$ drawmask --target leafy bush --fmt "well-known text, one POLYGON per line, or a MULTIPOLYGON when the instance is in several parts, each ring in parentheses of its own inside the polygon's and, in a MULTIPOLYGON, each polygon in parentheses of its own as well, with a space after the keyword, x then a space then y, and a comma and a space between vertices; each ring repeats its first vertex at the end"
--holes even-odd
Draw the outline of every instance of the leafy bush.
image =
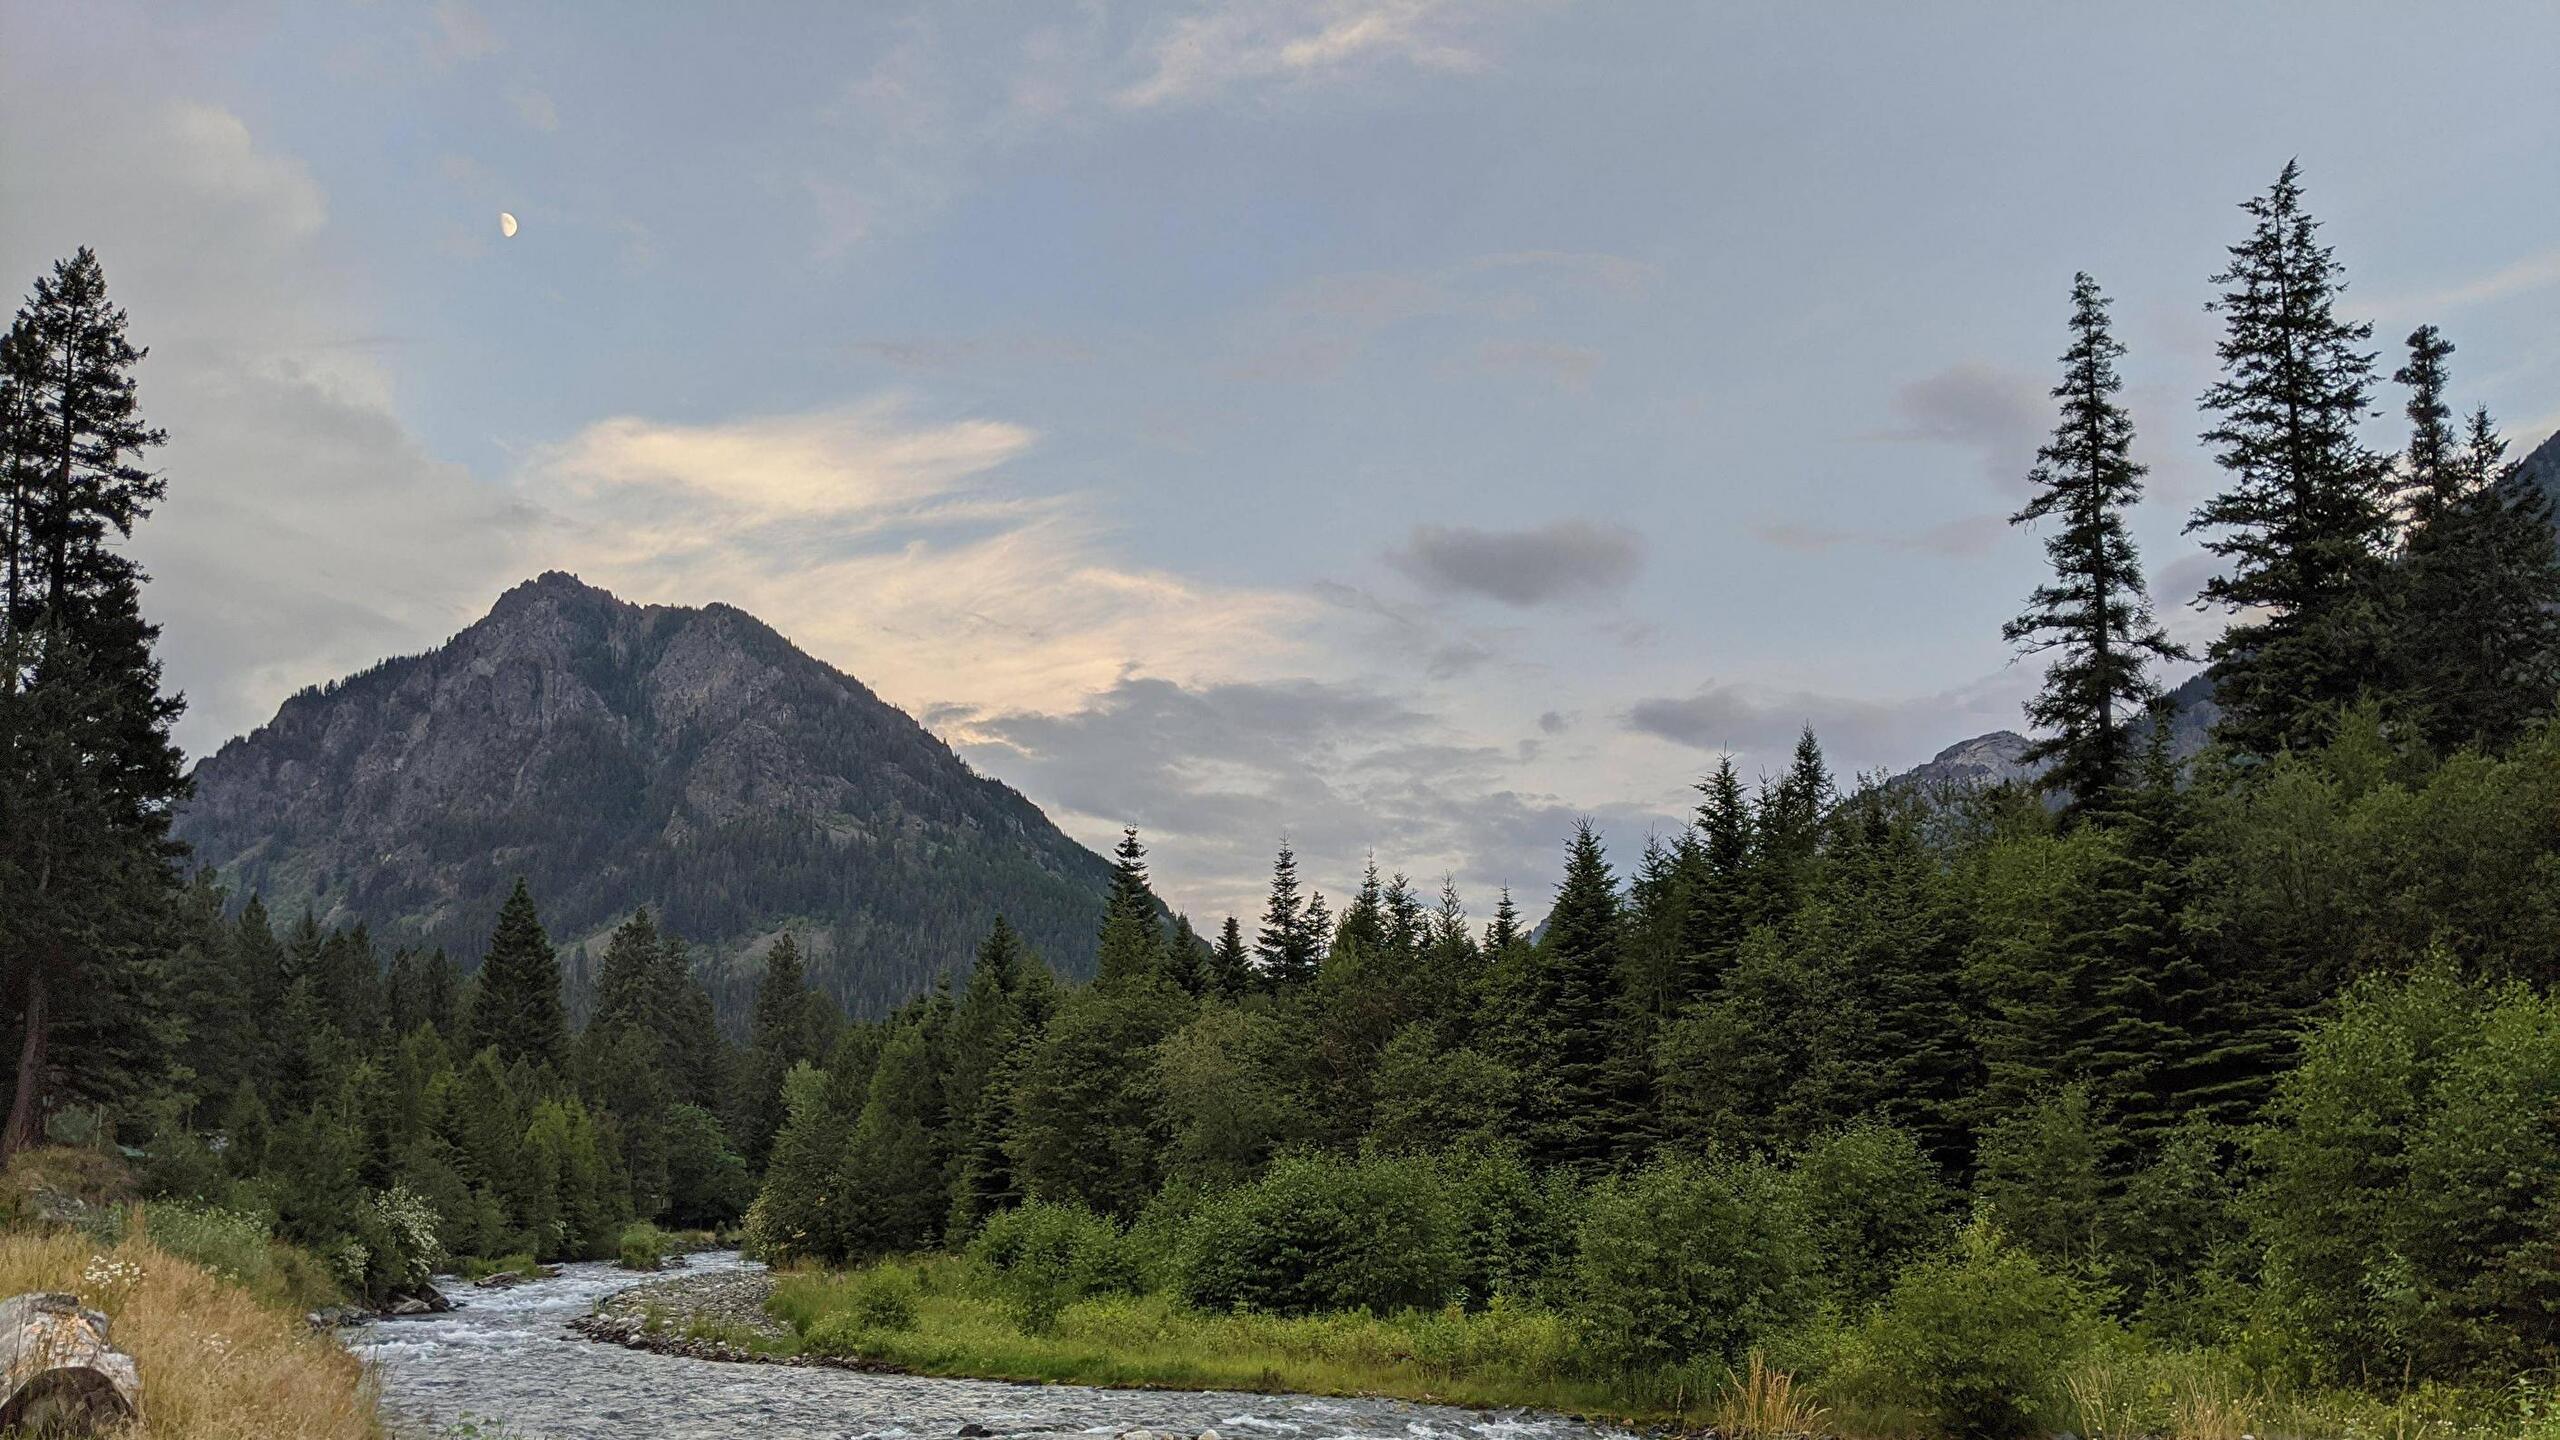
POLYGON ((880 1265, 847 1277, 838 1290, 840 1306, 814 1318, 803 1335, 803 1348, 811 1353, 830 1356, 853 1356, 865 1353, 866 1343, 884 1333, 904 1332, 916 1328, 921 1288, 915 1274, 900 1265, 880 1265))
POLYGON ((422 1197, 400 1185, 388 1190, 370 1193, 356 1214, 358 1236, 371 1255, 364 1290, 372 1299, 424 1287, 447 1257, 439 1238, 435 1211, 422 1197))
POLYGON ((654 1271, 660 1268, 671 1249, 672 1237, 655 1225, 642 1221, 626 1226, 618 1239, 618 1264, 622 1269, 638 1271, 654 1271))
POLYGON ((1175 1264, 1177 1289, 1186 1301, 1205 1308, 1265 1310, 1288 1315, 1343 1309, 1382 1312, 1408 1307, 1438 1307, 1458 1289, 1462 1264, 1444 1190, 1427 1161, 1302 1154, 1279 1159, 1261 1181, 1213 1196, 1199 1207, 1183 1234, 1175 1264))
POLYGON ((1664 1160, 1634 1175, 1607 1181, 1593 1191, 1584 1212, 1575 1265, 1576 1304, 1597 1360, 1630 1370, 1672 1365, 1703 1356, 1735 1360, 1759 1337, 1802 1316, 1812 1301, 1813 1255, 1790 1179, 1759 1161, 1713 1165, 1683 1158, 1664 1160))
POLYGON ((1469 1146, 1416 1158, 1435 1172, 1445 1201, 1456 1261, 1456 1294, 1468 1306, 1480 1306, 1500 1295, 1528 1298, 1556 1288, 1572 1257, 1582 1198, 1568 1171, 1559 1170, 1540 1177, 1515 1149, 1469 1146))
POLYGON ((2042 1415, 2061 1406, 2063 1378, 2103 1331, 2092 1297, 2070 1278, 2045 1270, 2032 1254, 2005 1241, 1987 1219, 1977 1218, 1962 1234, 1953 1255, 1914 1264, 1897 1279, 1887 1300, 1855 1337, 1855 1352, 1838 1384, 1843 1392, 1910 1413, 1944 1433, 1993 1440, 2027 1433, 2042 1415))
POLYGON ((1047 1330, 1065 1306, 1094 1295, 1142 1290, 1143 1284, 1130 1244, 1114 1222, 1077 1205, 1035 1201, 989 1218, 968 1252, 998 1276, 999 1285, 1026 1330, 1047 1330))
POLYGON ((1795 1177, 1815 1266, 1832 1298, 1853 1311, 1879 1298, 1909 1261, 1942 1245, 1953 1231, 1952 1195, 1910 1131, 1889 1124, 1862 1120, 1816 1139, 1797 1160, 1795 1177))

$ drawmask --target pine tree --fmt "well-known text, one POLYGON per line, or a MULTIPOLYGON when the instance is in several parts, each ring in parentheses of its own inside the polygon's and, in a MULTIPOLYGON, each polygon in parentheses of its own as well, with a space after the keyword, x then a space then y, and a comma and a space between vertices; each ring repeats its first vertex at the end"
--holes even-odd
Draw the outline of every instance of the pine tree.
POLYGON ((1099 940, 1095 984, 1102 986, 1120 985, 1160 975, 1165 964, 1164 937, 1156 919, 1159 905, 1149 885, 1144 860, 1145 851, 1134 828, 1128 828, 1115 852, 1115 870, 1099 940))
POLYGON ((1750 921, 1749 871, 1753 848, 1750 807, 1732 756, 1724 755, 1713 772, 1697 786, 1702 796, 1693 827, 1693 837, 1681 853, 1689 874, 1685 885, 1686 909, 1680 940, 1685 964, 1678 987, 1684 1000, 1712 995, 1735 962, 1750 921))
POLYGON ((1526 940, 1527 932, 1520 924, 1517 910, 1508 887, 1503 885, 1499 891, 1495 915, 1486 928, 1483 949, 1489 957, 1498 957, 1526 940))
POLYGON ((161 691, 155 627, 141 617, 142 571, 121 546, 164 493, 166 483, 134 462, 165 437, 139 421, 133 370, 146 353, 125 340, 125 312, 110 303, 95 254, 84 248, 39 280, 0 344, 0 743, 0 885, 9 897, 10 923, 0 927, 0 1005, 15 1017, 19 1048, 9 1111, 0 1125, 0 1161, 40 1137, 46 1116, 58 1099, 105 1099, 157 1076, 176 1033, 166 1018, 161 936, 172 894, 167 825, 186 782, 168 730, 184 703, 161 691))
POLYGON ((2496 751, 2516 742, 2539 717, 2549 713, 2560 686, 2560 557, 2556 557, 2551 501, 2540 487, 2517 481, 2504 459, 2506 447, 2484 408, 2473 412, 2463 444, 2456 445, 2442 423, 2443 360, 2453 349, 2428 327, 2412 337, 2412 362, 2399 373, 2413 387, 2409 408, 2415 424, 2405 469, 2416 492, 2402 573, 2405 616, 2397 635, 2398 665, 2423 735, 2441 753, 2467 746, 2496 751))
POLYGON ((1229 915, 1224 920, 1214 952, 1211 970, 1213 991, 1220 997, 1232 1001, 1240 998, 1253 988, 1253 957, 1243 941, 1240 923, 1235 916, 1229 915))
POLYGON ((951 1155, 947 1147, 946 1108, 933 1037, 925 1024, 900 1025, 884 1047, 848 1145, 843 1170, 849 1255, 870 1256, 923 1249, 933 1244, 950 1207, 951 1155))
POLYGON ((475 987, 468 1025, 468 1045, 475 1050, 495 1047, 503 1063, 559 1067, 565 1058, 567 1039, 558 957, 542 926, 526 883, 520 877, 502 908, 475 987))
POLYGON ((2115 398, 2122 385, 2115 363, 2124 350, 2108 328, 2108 301, 2085 272, 2074 278, 2071 346, 2063 353, 2064 379, 2051 393, 2061 402, 2061 419, 2028 477, 2037 493, 2011 520, 2012 525, 2057 517, 2060 523, 2045 543, 2054 578, 2036 589, 2027 610, 2004 626, 2003 636, 2024 654, 2053 653, 2041 691, 2026 707, 2030 724, 2048 733, 2028 748, 2026 760, 2052 762, 2040 783, 2069 797, 2069 814, 2105 809, 2133 770, 2132 727, 2147 702, 2158 693, 2145 662, 2186 658, 2156 622, 2123 513, 2140 498, 2145 468, 2131 458, 2133 422, 2115 398))
POLYGON ((1527 1086, 1526 1144, 1544 1162, 1594 1170, 1609 1163, 1632 1115, 1629 1097, 1612 1092, 1610 1060, 1616 1037, 1614 1000, 1624 919, 1617 883, 1590 823, 1578 823, 1538 955, 1532 992, 1523 1011, 1514 1015, 1504 1058, 1522 1073, 1527 1086))
POLYGON ((1823 821, 1835 799, 1835 786, 1817 737, 1808 723, 1800 732, 1786 773, 1773 782, 1765 781, 1750 825, 1753 848, 1745 885, 1752 924, 1777 922, 1792 913, 1810 885, 1821 842, 1823 821))
POLYGON ((1285 841, 1278 849, 1268 903, 1256 943, 1256 956, 1264 984, 1285 988, 1303 984, 1313 978, 1323 949, 1311 930, 1307 908, 1300 893, 1296 861, 1293 851, 1285 841))
POLYGON ((2457 348, 2431 324, 2418 327, 2406 338, 2410 358, 2391 378, 2410 391, 2404 410, 2411 424, 2411 437, 2399 469, 2399 514, 2406 536, 2412 541, 2462 493, 2463 458, 2446 399, 2449 376, 2445 361, 2457 348))
POLYGON ((2391 529, 2383 494, 2385 466, 2358 438, 2374 379, 2369 324, 2349 323, 2334 314, 2343 271, 2302 206, 2298 165, 2289 162, 2269 192, 2244 204, 2255 228, 2214 281, 2225 288, 2215 304, 2227 328, 2218 348, 2224 374, 2201 401, 2217 422, 2203 436, 2230 477, 2229 487, 2195 511, 2186 529, 2209 533, 2204 547, 2231 565, 2208 582, 2202 600, 2251 617, 2230 626, 2211 648, 2221 741, 2248 756, 2318 745, 2380 673, 2388 622, 2381 549, 2391 529))

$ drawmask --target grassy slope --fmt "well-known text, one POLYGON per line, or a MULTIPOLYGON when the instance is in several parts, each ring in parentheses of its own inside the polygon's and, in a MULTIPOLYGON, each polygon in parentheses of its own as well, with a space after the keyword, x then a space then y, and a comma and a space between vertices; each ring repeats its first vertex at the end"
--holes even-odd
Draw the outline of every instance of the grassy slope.
POLYGON ((131 1434, 163 1440, 354 1440, 381 1435, 372 1385, 359 1362, 331 1336, 314 1333, 294 1309, 253 1297, 247 1290, 136 1236, 106 1251, 76 1231, 0 1233, 0 1296, 38 1290, 72 1291, 112 1318, 112 1341, 135 1358, 144 1386, 144 1423, 131 1434), (139 1271, 135 1278, 97 1281, 88 1277, 100 1256, 139 1271))

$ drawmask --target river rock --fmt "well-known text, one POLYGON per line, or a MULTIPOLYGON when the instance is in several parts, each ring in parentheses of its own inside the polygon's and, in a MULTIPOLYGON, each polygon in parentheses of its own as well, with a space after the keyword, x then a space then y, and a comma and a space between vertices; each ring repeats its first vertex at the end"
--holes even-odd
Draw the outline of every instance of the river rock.
POLYGON ((137 1417, 141 1408, 141 1381, 133 1358, 111 1347, 109 1317, 81 1306, 74 1294, 38 1292, 0 1301, 0 1432, 22 1427, 30 1433, 86 1434, 137 1417))

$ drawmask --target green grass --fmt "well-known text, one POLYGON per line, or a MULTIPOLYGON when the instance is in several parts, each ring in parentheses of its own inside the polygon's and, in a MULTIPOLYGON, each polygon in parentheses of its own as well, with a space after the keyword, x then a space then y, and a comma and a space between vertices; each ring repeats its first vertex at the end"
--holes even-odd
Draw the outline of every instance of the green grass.
POLYGON ((500 1257, 465 1257, 458 1261, 459 1272, 464 1278, 475 1282, 494 1275, 508 1273, 537 1276, 541 1273, 541 1267, 533 1255, 527 1252, 518 1252, 500 1257))
POLYGON ((678 1238, 648 1222, 642 1221, 627 1226, 620 1235, 618 1245, 618 1263, 623 1270, 654 1271, 660 1268, 667 1256, 678 1242, 678 1238))
MULTIPOLYGON (((1870 1440, 1925 1440, 1910 1406, 1864 1378, 1852 1331, 1827 1322, 1773 1340, 1770 1366, 1756 1374, 1709 1361, 1644 1375, 1591 1374, 1567 1318, 1535 1306, 1500 1303, 1489 1309, 1295 1317, 1197 1312, 1162 1294, 1101 1296, 1066 1305, 1046 1328, 1032 1324, 992 1270, 964 1257, 935 1255, 840 1272, 802 1271, 780 1275, 769 1307, 808 1353, 858 1357, 921 1374, 1129 1388, 1207 1389, 1390 1397, 1479 1408, 1520 1408, 1609 1418, 1636 1424, 1749 1433, 1752 1419, 1782 1413, 1814 1433, 1870 1440)), ((2067 1430, 2094 1440, 2163 1436, 2195 1440, 2560 1440, 2560 1377, 2526 1378, 2506 1388, 2426 1386, 2396 1397, 2294 1387, 2253 1371, 2228 1352, 2149 1348, 2118 1332, 2119 1341, 2079 1358, 2055 1378, 2042 1433, 2067 1430)))
POLYGON ((1486 1408, 1526 1408, 1654 1421, 1704 1417, 1705 1385, 1700 1375, 1658 1377, 1638 1387, 1574 1373, 1572 1336, 1561 1318, 1533 1307, 1501 1305, 1489 1310, 1291 1317, 1196 1312, 1161 1294, 1101 1296, 1066 1305, 1048 1328, 1031 1329, 990 1271, 961 1257, 934 1257, 845 1272, 800 1272, 780 1277, 769 1308, 791 1326, 807 1352, 855 1356, 923 1374, 1130 1388, 1171 1388, 1382 1396, 1486 1408), (884 1288, 911 1295, 911 1317, 901 1323, 897 1303, 883 1299, 884 1288))

